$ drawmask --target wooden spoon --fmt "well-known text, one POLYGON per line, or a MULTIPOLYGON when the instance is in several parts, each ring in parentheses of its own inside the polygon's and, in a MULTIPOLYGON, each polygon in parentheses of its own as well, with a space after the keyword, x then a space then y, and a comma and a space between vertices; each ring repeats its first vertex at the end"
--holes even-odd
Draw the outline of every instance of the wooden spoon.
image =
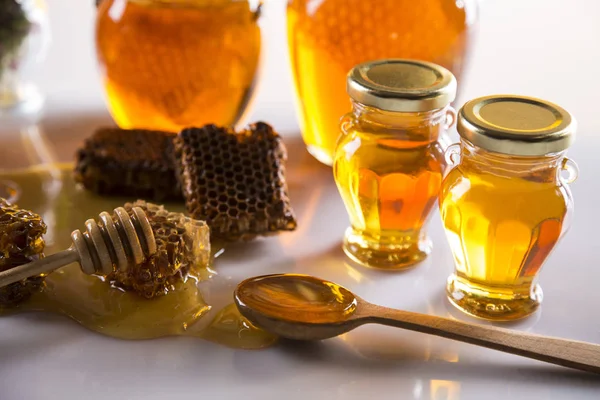
POLYGON ((439 336, 567 367, 600 374, 600 345, 565 339, 549 337, 495 327, 478 325, 440 317, 393 309, 370 304, 337 284, 306 275, 290 274, 277 274, 250 278, 239 284, 234 293, 234 300, 241 314, 254 324, 270 332, 286 338, 301 340, 319 340, 334 337, 367 323, 376 323, 439 336))

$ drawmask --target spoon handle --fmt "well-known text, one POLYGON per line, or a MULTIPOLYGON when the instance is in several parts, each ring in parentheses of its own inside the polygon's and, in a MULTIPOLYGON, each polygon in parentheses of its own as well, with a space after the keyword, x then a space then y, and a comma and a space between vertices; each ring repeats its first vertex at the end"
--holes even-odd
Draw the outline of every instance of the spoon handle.
POLYGON ((571 368, 600 374, 600 345, 572 340, 550 337, 489 326, 478 325, 440 317, 387 308, 369 304, 362 313, 367 321, 411 330, 443 337, 534 359, 571 368))

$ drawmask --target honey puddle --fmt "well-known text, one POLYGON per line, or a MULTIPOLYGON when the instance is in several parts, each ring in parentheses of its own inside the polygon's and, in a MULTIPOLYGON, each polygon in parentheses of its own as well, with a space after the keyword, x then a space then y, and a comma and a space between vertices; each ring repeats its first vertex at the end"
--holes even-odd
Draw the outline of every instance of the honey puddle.
MULTIPOLYGON (((56 271, 47 276, 41 291, 16 307, 0 308, 0 315, 4 315, 28 311, 41 311, 65 315, 91 330, 109 336, 122 339, 147 339, 176 335, 200 337, 229 347, 250 349, 263 348, 276 342, 275 337, 253 326, 240 315, 233 304, 212 304, 204 299, 200 286, 214 287, 217 278, 215 272, 208 268, 199 268, 191 271, 186 280, 176 285, 175 289, 164 296, 149 300, 113 286, 102 277, 84 275, 77 264, 72 264, 56 271)), ((77 187, 72 178, 72 164, 54 164, 20 171, 0 173, 0 187, 7 183, 16 188, 17 204, 22 208, 29 209, 40 214, 48 226, 45 253, 51 254, 70 247, 70 233, 76 229, 83 229, 85 220, 97 217, 100 212, 112 210, 135 198, 107 198, 98 196, 77 187)), ((164 204, 168 210, 183 212, 183 204, 164 204)))

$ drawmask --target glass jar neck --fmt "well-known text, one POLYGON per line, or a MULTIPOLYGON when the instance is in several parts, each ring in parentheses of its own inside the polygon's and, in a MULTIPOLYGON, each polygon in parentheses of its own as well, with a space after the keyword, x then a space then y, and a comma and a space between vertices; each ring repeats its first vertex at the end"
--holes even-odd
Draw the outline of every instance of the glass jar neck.
POLYGON ((352 101, 353 109, 352 113, 362 132, 379 133, 384 134, 399 139, 428 142, 437 141, 440 136, 448 126, 448 112, 451 106, 424 112, 392 112, 365 105, 356 101, 352 101))
POLYGON ((484 173, 492 173, 499 176, 503 176, 510 178, 516 177, 541 182, 556 183, 559 176, 558 172, 565 155, 566 151, 538 156, 516 156, 492 152, 476 146, 464 139, 461 139, 461 165, 467 169, 484 173))

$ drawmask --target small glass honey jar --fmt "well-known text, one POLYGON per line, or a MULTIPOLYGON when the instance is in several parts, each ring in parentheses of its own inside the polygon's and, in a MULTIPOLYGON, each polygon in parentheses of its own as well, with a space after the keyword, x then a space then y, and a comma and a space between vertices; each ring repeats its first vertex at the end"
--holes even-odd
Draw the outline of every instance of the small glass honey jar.
POLYGON ((574 138, 576 123, 572 116, 561 107, 543 100, 519 96, 498 95, 479 98, 467 102, 459 112, 457 126, 462 141, 448 149, 449 161, 458 163, 445 177, 440 195, 441 215, 456 266, 455 273, 448 279, 447 294, 451 302, 463 311, 474 316, 494 320, 514 320, 530 315, 538 308, 542 300, 542 291, 535 281, 540 268, 565 231, 573 208, 573 200, 567 184, 573 182, 577 175, 577 166, 564 155, 574 138))
POLYGON ((436 202, 446 165, 444 154, 445 147, 443 135, 455 119, 455 112, 449 104, 454 100, 457 83, 452 73, 445 68, 429 62, 398 59, 390 59, 363 63, 352 69, 347 78, 347 91, 352 100, 353 110, 341 119, 341 134, 334 155, 334 176, 349 215, 351 225, 346 232, 343 249, 350 258, 365 266, 386 269, 403 269, 424 259, 431 250, 431 242, 422 230, 436 202))

